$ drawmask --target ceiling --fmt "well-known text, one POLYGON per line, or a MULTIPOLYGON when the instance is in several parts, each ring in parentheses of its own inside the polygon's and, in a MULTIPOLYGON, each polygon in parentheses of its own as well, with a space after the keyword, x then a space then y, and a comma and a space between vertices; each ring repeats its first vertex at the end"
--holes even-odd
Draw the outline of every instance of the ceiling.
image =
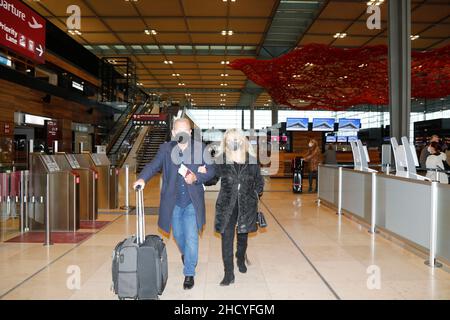
MULTIPOLYGON (((244 58, 272 58, 290 50, 297 45, 320 43, 344 47, 357 47, 365 45, 387 44, 386 32, 387 0, 381 5, 382 17, 382 29, 370 31, 365 25, 367 1, 353 0, 307 1, 285 0, 187 0, 140 0, 136 1, 114 0, 47 0, 35 1, 25 0, 29 5, 61 29, 67 31, 66 21, 68 16, 66 12, 68 6, 75 4, 81 8, 81 35, 71 35, 74 39, 99 56, 130 56, 136 64, 138 80, 148 92, 161 93, 175 101, 183 103, 188 99, 193 99, 192 104, 199 106, 215 106, 230 107, 238 105, 244 94, 253 94, 255 106, 271 105, 269 94, 253 89, 241 72, 229 68, 221 62, 244 58), (333 37, 336 32, 347 33, 347 37, 338 40, 333 37), (222 30, 233 30, 233 35, 222 35, 222 30), (169 65, 163 61, 173 61, 169 65)), ((450 0, 412 0, 412 33, 421 36, 412 42, 413 49, 430 49, 443 46, 450 42, 450 0)))

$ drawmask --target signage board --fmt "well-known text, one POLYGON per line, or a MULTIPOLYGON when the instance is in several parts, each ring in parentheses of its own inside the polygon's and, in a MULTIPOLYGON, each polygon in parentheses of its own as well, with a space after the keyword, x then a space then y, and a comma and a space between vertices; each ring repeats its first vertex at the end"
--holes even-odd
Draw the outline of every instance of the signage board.
POLYGON ((0 45, 4 46, 17 53, 25 57, 38 63, 45 63, 46 29, 46 20, 39 15, 21 1, 17 0, 0 0, 0 45))

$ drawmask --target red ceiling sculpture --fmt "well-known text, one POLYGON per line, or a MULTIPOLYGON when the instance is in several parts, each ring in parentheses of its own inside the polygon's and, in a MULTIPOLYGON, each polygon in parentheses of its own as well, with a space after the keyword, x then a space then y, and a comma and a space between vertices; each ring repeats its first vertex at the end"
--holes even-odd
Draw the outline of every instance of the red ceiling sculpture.
MULTIPOLYGON (((248 78, 265 89, 277 103, 300 109, 309 109, 344 110, 352 106, 362 104, 387 105, 389 100, 388 73, 388 50, 386 46, 370 46, 352 49, 345 49, 316 44, 310 44, 305 46, 296 48, 287 54, 271 60, 239 59, 232 62, 230 66, 245 73, 248 78)), ((416 98, 438 98, 450 95, 450 45, 432 51, 412 53, 412 96, 416 98)))

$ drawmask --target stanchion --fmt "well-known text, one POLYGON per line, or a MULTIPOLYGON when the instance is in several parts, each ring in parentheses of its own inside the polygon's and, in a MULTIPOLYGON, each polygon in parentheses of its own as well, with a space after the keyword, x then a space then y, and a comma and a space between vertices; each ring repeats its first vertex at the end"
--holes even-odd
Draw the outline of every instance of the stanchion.
MULTIPOLYGON (((46 201, 45 212, 45 237, 44 246, 49 246, 54 244, 51 241, 51 236, 50 209, 50 199, 49 195, 50 191, 50 177, 48 173, 46 176, 46 184, 47 182, 46 189, 46 196, 45 203, 46 201)), ((43 202, 42 196, 41 198, 41 202, 43 202)))
POLYGON ((21 233, 24 233, 24 214, 25 216, 24 207, 24 193, 25 195, 24 184, 25 181, 24 176, 24 171, 21 171, 20 174, 20 229, 21 233))
POLYGON ((432 268, 438 268, 442 267, 442 264, 436 261, 436 254, 437 232, 437 221, 438 199, 438 181, 432 181, 431 186, 431 209, 430 226, 430 230, 429 259, 424 263, 432 268))
POLYGON ((370 228, 369 233, 374 234, 377 232, 376 229, 376 214, 377 206, 376 208, 377 198, 377 174, 376 172, 372 172, 372 192, 371 199, 372 197, 371 210, 371 224, 370 228))
POLYGON ((125 210, 128 212, 132 209, 134 208, 129 206, 129 166, 127 163, 125 166, 125 205, 119 208, 125 210))
MULTIPOLYGON (((317 199, 316 201, 318 206, 322 205, 321 204, 320 193, 320 166, 319 166, 317 174, 317 181, 316 179, 317 187, 317 199)), ((303 175, 302 178, 303 180, 303 175)))
POLYGON ((342 215, 342 180, 343 172, 342 174, 343 169, 344 168, 340 167, 338 169, 338 210, 337 214, 340 215, 342 215))

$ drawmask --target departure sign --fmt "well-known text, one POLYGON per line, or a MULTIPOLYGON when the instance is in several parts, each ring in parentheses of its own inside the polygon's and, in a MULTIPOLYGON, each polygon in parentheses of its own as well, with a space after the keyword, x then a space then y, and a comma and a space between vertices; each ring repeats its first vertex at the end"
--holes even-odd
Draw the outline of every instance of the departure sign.
POLYGON ((0 44, 16 52, 21 55, 38 63, 44 63, 45 59, 44 55, 45 51, 46 29, 46 21, 31 9, 18 0, 0 0, 0 44))

